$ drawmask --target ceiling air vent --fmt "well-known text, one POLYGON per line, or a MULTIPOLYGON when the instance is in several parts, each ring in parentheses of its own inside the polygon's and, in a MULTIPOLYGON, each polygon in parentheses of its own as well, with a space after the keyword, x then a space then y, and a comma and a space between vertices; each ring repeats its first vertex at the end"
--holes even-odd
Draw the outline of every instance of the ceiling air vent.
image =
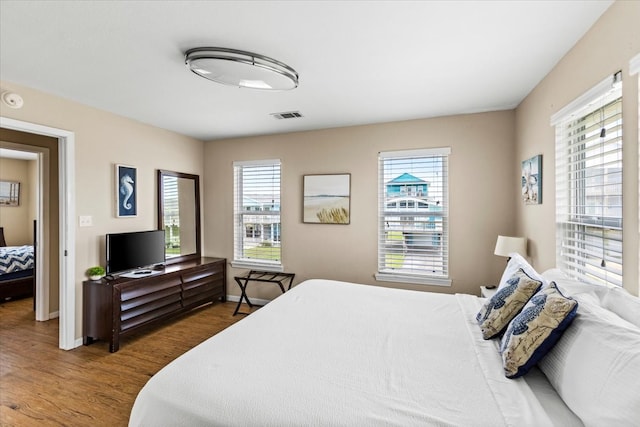
POLYGON ((301 118, 304 116, 298 111, 291 111, 289 112, 271 113, 272 116, 277 119, 290 119, 301 118))

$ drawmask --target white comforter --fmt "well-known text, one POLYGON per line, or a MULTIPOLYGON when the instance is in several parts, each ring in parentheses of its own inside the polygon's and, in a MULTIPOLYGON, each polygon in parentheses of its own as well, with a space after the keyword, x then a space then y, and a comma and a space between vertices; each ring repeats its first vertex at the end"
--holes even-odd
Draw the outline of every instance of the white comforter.
POLYGON ((448 295, 401 290, 323 280, 310 280, 299 285, 261 309, 178 358, 149 380, 136 399, 130 418, 130 426, 471 426, 543 426, 552 424, 524 379, 505 379, 495 341, 484 341, 474 318, 482 300, 470 295, 448 295))

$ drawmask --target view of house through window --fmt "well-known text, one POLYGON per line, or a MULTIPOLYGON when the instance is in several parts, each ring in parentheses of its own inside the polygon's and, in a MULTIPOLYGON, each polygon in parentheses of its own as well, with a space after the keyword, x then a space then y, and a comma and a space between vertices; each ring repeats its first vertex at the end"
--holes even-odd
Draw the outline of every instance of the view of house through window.
POLYGON ((234 162, 234 214, 235 222, 234 245, 234 261, 267 264, 274 266, 281 266, 281 251, 280 192, 280 160, 267 160, 255 162, 234 162))
POLYGON ((447 174, 449 149, 426 149, 418 150, 380 153, 379 162, 379 230, 378 253, 378 279, 385 280, 384 276, 411 277, 418 279, 431 279, 436 285, 438 280, 448 279, 448 225, 447 174))

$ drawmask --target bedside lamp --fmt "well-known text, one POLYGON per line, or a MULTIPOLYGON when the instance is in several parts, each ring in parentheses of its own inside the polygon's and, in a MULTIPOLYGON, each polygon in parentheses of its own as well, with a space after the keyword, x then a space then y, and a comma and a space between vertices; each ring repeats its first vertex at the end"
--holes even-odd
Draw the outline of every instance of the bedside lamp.
POLYGON ((510 260, 509 254, 515 252, 526 256, 527 248, 527 239, 524 237, 512 237, 499 235, 495 247, 494 254, 499 256, 508 257, 510 260))

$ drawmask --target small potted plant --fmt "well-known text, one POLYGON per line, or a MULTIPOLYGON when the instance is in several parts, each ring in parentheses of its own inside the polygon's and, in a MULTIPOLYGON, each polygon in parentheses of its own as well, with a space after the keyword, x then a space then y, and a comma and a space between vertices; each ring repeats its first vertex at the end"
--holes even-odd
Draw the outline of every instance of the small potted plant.
POLYGON ((105 270, 103 267, 99 266, 95 266, 90 268, 86 271, 87 276, 92 280, 100 280, 105 274, 105 270))

